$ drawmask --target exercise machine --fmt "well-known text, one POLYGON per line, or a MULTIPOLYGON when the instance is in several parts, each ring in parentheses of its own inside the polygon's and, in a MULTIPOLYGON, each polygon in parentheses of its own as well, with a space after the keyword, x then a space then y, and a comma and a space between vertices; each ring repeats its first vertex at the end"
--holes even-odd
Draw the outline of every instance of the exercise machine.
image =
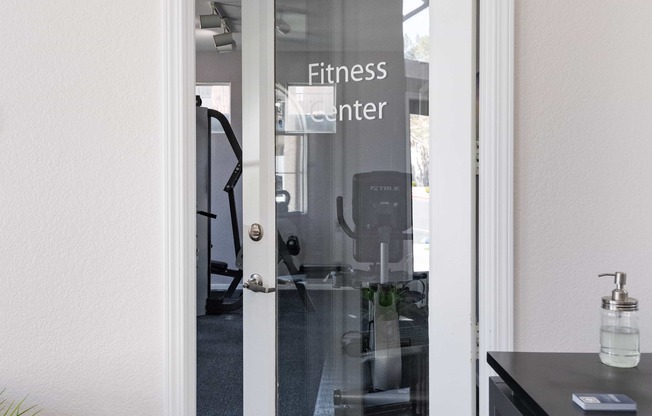
POLYGON ((348 331, 341 335, 340 357, 344 367, 359 366, 361 378, 357 386, 348 385, 344 388, 334 388, 333 401, 336 416, 372 415, 414 416, 428 414, 428 355, 426 283, 427 273, 413 273, 405 262, 404 245, 412 239, 411 174, 391 171, 376 171, 354 174, 352 183, 352 228, 344 218, 343 197, 336 197, 338 223, 347 236, 353 239, 353 257, 357 262, 370 264, 368 270, 356 269, 331 272, 333 288, 345 287, 359 289, 361 298, 360 310, 346 313, 361 316, 359 331, 348 331), (391 264, 398 264, 396 272, 391 270, 391 264))
MULTIPOLYGON (((242 245, 240 237, 240 226, 236 204, 235 189, 242 174, 242 150, 227 118, 220 111, 198 107, 197 141, 196 146, 197 178, 197 249, 198 307, 205 300, 203 310, 198 310, 199 315, 205 313, 210 315, 237 310, 242 307, 242 291, 239 287, 243 277, 242 262, 242 245), (212 173, 213 163, 211 155, 212 140, 211 135, 213 121, 221 125, 231 149, 236 159, 236 163, 222 190, 227 194, 233 247, 235 261, 231 263, 212 259, 211 252, 213 247, 211 233, 211 220, 215 220, 219 217, 212 209, 212 173), (223 276, 231 279, 226 290, 213 289, 213 276, 223 276), (204 288, 199 287, 203 284, 204 288)), ((281 281, 280 284, 289 284, 293 283, 307 310, 314 311, 314 307, 301 277, 302 273, 296 266, 292 258, 301 251, 298 237, 293 235, 284 240, 279 232, 277 232, 278 261, 284 263, 290 274, 291 281, 281 281)), ((284 198, 280 198, 277 203, 281 207, 289 201, 289 194, 279 191, 284 198)), ((201 106, 201 101, 198 97, 197 106, 201 106)))
MULTIPOLYGON (((198 285, 198 293, 205 294, 204 312, 210 315, 239 309, 242 305, 242 293, 238 286, 242 280, 242 247, 240 237, 240 229, 236 205, 235 188, 242 174, 242 150, 228 120, 224 114, 216 110, 198 107, 197 143, 197 255, 198 283, 205 281, 205 290, 201 290, 198 285), (231 235, 235 261, 231 263, 212 259, 211 220, 217 219, 219 215, 212 211, 212 186, 211 181, 213 162, 211 155, 212 141, 211 134, 213 122, 220 123, 229 145, 236 159, 236 163, 222 190, 227 194, 231 229, 231 235), (225 276, 231 280, 226 290, 213 290, 213 275, 225 276)), ((201 101, 196 102, 200 105, 201 101)))

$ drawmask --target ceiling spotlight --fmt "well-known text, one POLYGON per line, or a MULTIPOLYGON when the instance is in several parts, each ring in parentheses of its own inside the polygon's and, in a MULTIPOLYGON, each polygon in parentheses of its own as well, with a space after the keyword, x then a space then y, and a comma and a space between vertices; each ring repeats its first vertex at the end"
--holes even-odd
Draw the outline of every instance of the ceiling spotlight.
POLYGON ((222 17, 216 14, 211 14, 209 15, 201 15, 199 16, 200 22, 200 28, 203 29, 217 28, 221 27, 221 23, 222 17))
POLYGON ((199 15, 200 24, 200 28, 203 29, 218 28, 222 27, 222 23, 223 17, 219 11, 216 2, 210 2, 211 8, 211 14, 207 15, 199 15))
POLYGON ((234 43, 222 46, 220 46, 216 47, 216 51, 219 53, 223 53, 232 52, 236 51, 236 44, 234 41, 234 43))
POLYGON ((228 52, 235 51, 236 47, 236 43, 231 32, 217 34, 213 36, 215 46, 218 52, 228 52))
POLYGON ((217 2, 210 2, 212 13, 209 15, 200 15, 200 28, 205 29, 219 29, 219 33, 213 36, 215 46, 218 53, 235 51, 236 47, 236 43, 234 39, 230 25, 229 19, 225 18, 219 10, 217 2))
POLYGON ((287 35, 291 30, 291 26, 281 18, 276 18, 275 20, 275 24, 276 30, 280 33, 284 35, 287 35))
POLYGON ((232 33, 228 32, 228 33, 217 34, 213 36, 214 42, 216 47, 225 46, 234 43, 233 37, 232 33))
POLYGON ((215 46, 218 52, 218 53, 227 52, 231 52, 236 50, 236 43, 233 37, 231 30, 228 25, 227 19, 223 18, 221 27, 222 33, 217 34, 213 36, 215 46))

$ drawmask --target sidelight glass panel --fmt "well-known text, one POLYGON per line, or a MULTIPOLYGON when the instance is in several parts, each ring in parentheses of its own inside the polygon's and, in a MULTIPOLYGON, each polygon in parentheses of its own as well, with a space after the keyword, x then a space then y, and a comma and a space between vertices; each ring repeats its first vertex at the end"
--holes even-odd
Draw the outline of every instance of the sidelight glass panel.
POLYGON ((428 206, 429 195, 428 170, 428 3, 420 0, 276 0, 276 177, 278 337, 278 415, 346 416, 379 415, 414 416, 428 414, 428 206))

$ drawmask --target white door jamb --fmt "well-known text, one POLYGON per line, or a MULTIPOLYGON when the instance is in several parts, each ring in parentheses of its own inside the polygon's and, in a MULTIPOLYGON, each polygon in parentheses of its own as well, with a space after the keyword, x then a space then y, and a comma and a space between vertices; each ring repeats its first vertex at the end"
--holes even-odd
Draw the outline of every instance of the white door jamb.
POLYGON ((479 340, 479 370, 480 416, 488 416, 488 377, 493 374, 486 362, 486 352, 494 350, 510 351, 514 349, 513 240, 513 199, 514 83, 514 0, 480 0, 480 65, 479 142, 480 150, 479 217, 479 340))

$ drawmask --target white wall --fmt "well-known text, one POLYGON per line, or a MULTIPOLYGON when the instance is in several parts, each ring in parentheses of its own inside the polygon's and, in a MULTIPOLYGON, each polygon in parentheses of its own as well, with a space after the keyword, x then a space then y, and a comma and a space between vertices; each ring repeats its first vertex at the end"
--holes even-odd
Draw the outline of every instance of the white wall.
POLYGON ((600 297, 611 293, 612 279, 597 280, 597 273, 620 271, 628 272, 630 294, 641 301, 642 351, 652 352, 652 172, 652 55, 648 52, 652 44, 652 3, 648 0, 516 0, 515 113, 515 346, 517 350, 544 351, 598 351, 600 297))
POLYGON ((7 387, 6 397, 20 398, 29 392, 29 402, 39 404, 48 416, 135 414, 163 415, 164 351, 163 164, 162 103, 163 3, 154 0, 105 2, 87 1, 25 3, 11 0, 3 2, 0 50, 0 230, 0 389, 7 387))

